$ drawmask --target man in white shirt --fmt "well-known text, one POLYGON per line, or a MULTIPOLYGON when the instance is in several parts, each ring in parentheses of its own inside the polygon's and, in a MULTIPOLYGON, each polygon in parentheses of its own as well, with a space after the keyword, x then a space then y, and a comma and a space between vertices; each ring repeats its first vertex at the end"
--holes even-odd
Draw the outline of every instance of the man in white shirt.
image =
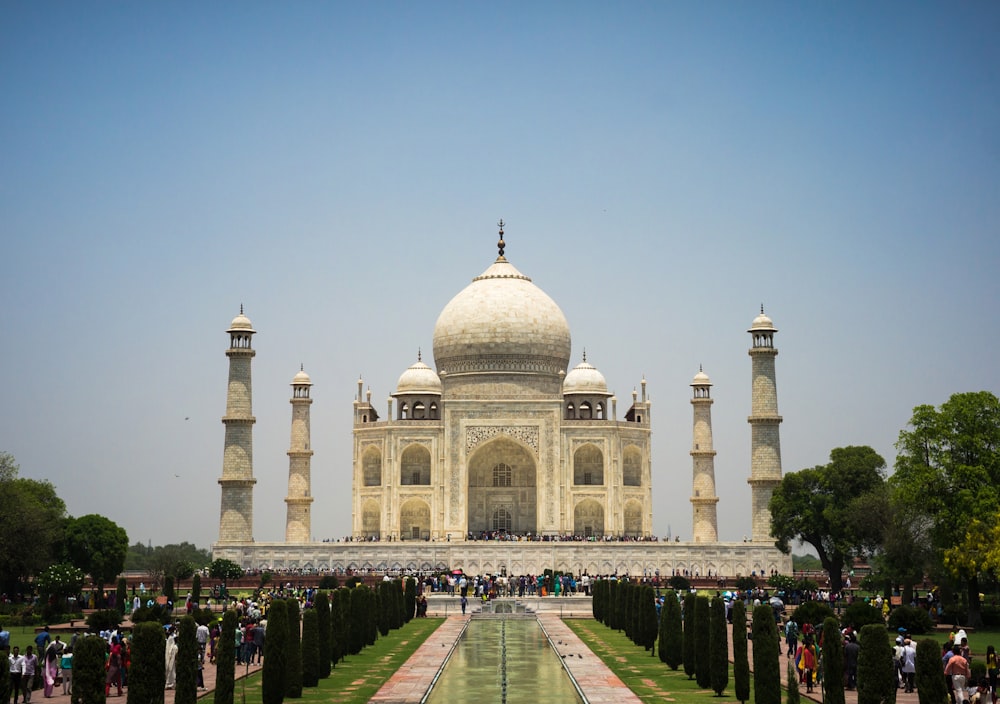
POLYGON ((9 662, 9 678, 11 691, 13 694, 13 704, 18 704, 18 698, 21 691, 21 684, 23 665, 23 658, 20 654, 18 646, 14 646, 12 651, 8 658, 9 662))
POLYGON ((196 633, 196 637, 201 653, 201 657, 204 658, 208 642, 210 638, 210 630, 206 624, 200 624, 197 628, 196 633))

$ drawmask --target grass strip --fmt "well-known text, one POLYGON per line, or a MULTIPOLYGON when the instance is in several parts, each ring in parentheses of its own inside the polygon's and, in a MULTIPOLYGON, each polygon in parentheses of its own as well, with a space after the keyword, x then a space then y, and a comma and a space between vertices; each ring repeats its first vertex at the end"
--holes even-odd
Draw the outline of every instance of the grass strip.
MULTIPOLYGON (((388 679, 402 666, 423 642, 445 621, 440 618, 421 618, 412 620, 402 628, 391 632, 388 636, 380 637, 375 644, 337 664, 328 679, 321 679, 317 688, 304 688, 301 702, 348 704, 362 704, 368 702, 388 679)), ((236 682, 235 701, 239 704, 262 704, 261 672, 236 682), (245 699, 243 694, 245 685, 245 699)))

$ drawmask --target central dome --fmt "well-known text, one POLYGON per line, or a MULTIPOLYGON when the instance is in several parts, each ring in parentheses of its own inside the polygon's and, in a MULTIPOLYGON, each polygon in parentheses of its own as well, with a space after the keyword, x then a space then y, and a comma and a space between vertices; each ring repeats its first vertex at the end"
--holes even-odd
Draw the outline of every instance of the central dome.
POLYGON ((566 371, 570 359, 571 341, 568 323, 558 305, 526 276, 522 274, 501 255, 492 265, 450 301, 442 311, 435 326, 433 341, 434 359, 440 375, 492 373, 558 374, 566 371))

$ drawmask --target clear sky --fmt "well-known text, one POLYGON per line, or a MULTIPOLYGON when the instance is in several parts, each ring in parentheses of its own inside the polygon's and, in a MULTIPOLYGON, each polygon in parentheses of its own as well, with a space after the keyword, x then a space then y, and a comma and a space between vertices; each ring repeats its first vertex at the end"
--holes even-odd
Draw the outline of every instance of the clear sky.
POLYGON ((784 471, 825 463, 832 447, 867 443, 893 463, 895 440, 918 403, 940 404, 956 391, 1000 390, 1000 5, 993 2, 687 3, 8 2, 0 3, 0 449, 14 454, 25 477, 51 479, 73 515, 101 512, 122 525, 133 541, 210 543, 217 539, 228 363, 226 329, 242 303, 256 328, 254 378, 255 539, 283 539, 293 378, 301 363, 312 377, 313 533, 317 539, 341 537, 351 530, 351 405, 360 373, 384 415, 384 401, 421 347, 429 363, 434 323, 444 305, 495 259, 496 221, 504 217, 509 260, 560 304, 571 326, 574 366, 584 349, 618 395, 621 414, 644 374, 652 400, 654 531, 691 535, 691 379, 701 363, 712 379, 720 538, 739 541, 749 531, 750 369, 748 328, 762 302, 775 323, 784 471))

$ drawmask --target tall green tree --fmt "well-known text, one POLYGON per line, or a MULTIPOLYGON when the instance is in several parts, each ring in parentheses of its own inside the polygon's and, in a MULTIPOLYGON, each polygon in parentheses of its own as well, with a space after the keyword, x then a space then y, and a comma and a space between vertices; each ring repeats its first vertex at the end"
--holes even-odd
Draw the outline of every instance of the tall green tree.
POLYGON ((995 489, 1000 483, 1000 400, 990 391, 956 393, 938 408, 928 405, 916 406, 907 429, 902 430, 896 444, 897 454, 895 472, 890 482, 893 489, 893 499, 913 512, 926 516, 930 524, 930 534, 934 545, 945 558, 944 563, 948 570, 965 585, 969 610, 967 624, 973 627, 982 627, 982 620, 979 597, 981 577, 996 577, 998 568, 981 551, 968 549, 969 531, 956 527, 956 517, 961 515, 988 521, 1000 513, 1000 493, 995 489))
POLYGON ((223 616, 221 630, 218 643, 216 647, 216 677, 214 697, 214 704, 233 704, 235 687, 235 632, 237 625, 237 613, 233 610, 226 610, 223 616))
MULTIPOLYGON (((105 660, 107 653, 107 642, 98 636, 94 635, 79 638, 74 646, 73 658, 71 700, 72 704, 101 704, 106 701, 105 692, 105 660)), ((163 691, 161 686, 159 702, 163 702, 163 691)))
MULTIPOLYGON (((166 676, 164 664, 165 636, 162 626, 156 622, 141 622, 134 626, 130 652, 131 662, 128 673, 127 704, 162 704, 164 700, 164 690, 166 682, 166 676)), ((74 652, 74 671, 76 665, 74 652)))
POLYGON ((661 661, 665 663, 672 670, 676 670, 683 662, 683 645, 684 639, 680 605, 676 593, 669 589, 665 594, 660 616, 659 656, 661 661))
POLYGON ((282 599, 274 599, 268 610, 267 636, 265 640, 262 674, 262 704, 282 704, 286 691, 287 647, 289 623, 288 619, 287 602, 282 599))
POLYGON ((845 658, 843 638, 837 619, 833 618, 826 618, 823 623, 823 640, 822 651, 824 700, 825 704, 845 704, 844 676, 845 666, 845 658))
POLYGON ((345 616, 345 599, 350 597, 344 597, 349 592, 344 588, 333 589, 330 594, 331 614, 331 662, 334 667, 346 656, 348 647, 347 636, 347 624, 345 616))
POLYGON ((694 592, 687 592, 683 600, 683 624, 684 628, 683 639, 683 661, 684 671, 689 680, 694 678, 696 671, 696 613, 696 608, 695 604, 697 596, 694 592))
POLYGON ((417 584, 415 579, 411 576, 406 578, 405 589, 405 622, 409 622, 415 615, 416 610, 417 590, 417 584))
POLYGON ((66 507, 50 482, 19 478, 19 467, 11 454, 0 451, 0 589, 9 594, 22 592, 31 578, 56 561, 62 548, 66 507))
POLYGON ((116 589, 115 606, 121 615, 125 614, 128 597, 127 588, 127 580, 123 577, 119 577, 117 581, 116 589))
POLYGON ((751 630, 752 634, 754 670, 753 687, 755 704, 780 704, 782 693, 779 658, 780 644, 772 608, 765 604, 753 608, 751 630))
POLYGON ((790 658, 786 664, 786 704, 799 704, 801 697, 799 687, 798 675, 795 664, 790 658))
POLYGON ((858 704, 894 704, 896 695, 897 681, 893 656, 893 652, 885 625, 869 624, 861 629, 859 642, 857 700, 858 704))
POLYGON ((695 601, 695 639, 695 678, 698 686, 704 689, 710 688, 712 683, 710 665, 710 641, 709 600, 707 596, 699 595, 695 601))
MULTIPOLYGON (((314 607, 317 614, 319 673, 319 679, 327 679, 331 673, 332 650, 331 608, 327 592, 321 591, 315 596, 314 607)), ((398 587, 398 582, 394 582, 398 587)))
POLYGON ((318 687, 320 675, 319 627, 317 609, 309 608, 303 611, 301 656, 302 666, 302 687, 318 687))
POLYGON ((301 698, 303 686, 303 667, 301 643, 301 621, 299 603, 296 598, 288 598, 287 603, 287 619, 288 627, 286 633, 286 697, 293 699, 301 698))
POLYGON ((744 703, 750 699, 750 674, 747 641, 746 612, 744 603, 737 598, 732 605, 732 620, 734 691, 734 695, 737 700, 744 703))
POLYGON ((916 664, 915 681, 919 704, 946 704, 949 700, 947 684, 942 676, 941 659, 941 649, 937 641, 931 637, 918 641, 916 648, 916 664))
POLYGON ((199 652, 199 648, 196 638, 196 623, 193 617, 186 615, 181 618, 178 630, 177 644, 175 704, 194 704, 197 700, 197 675, 199 652))
POLYGON ((716 597, 711 600, 709 607, 709 644, 708 653, 711 687, 717 696, 722 696, 724 691, 728 684, 728 675, 729 671, 728 652, 727 622, 725 612, 725 604, 722 598, 716 597))
POLYGON ((641 589, 640 602, 640 616, 639 627, 640 643, 645 649, 650 651, 651 656, 655 656, 655 646, 658 633, 658 621, 656 605, 656 596, 653 587, 649 585, 643 585, 641 589))
POLYGON ((882 537, 874 532, 879 524, 864 520, 864 515, 857 507, 858 502, 865 502, 872 493, 881 491, 885 483, 885 460, 867 445, 832 449, 828 464, 785 474, 771 498, 772 532, 777 547, 788 555, 793 541, 801 541, 812 545, 829 577, 831 590, 838 593, 843 589, 843 570, 854 558, 864 556, 870 547, 879 543, 882 537))
POLYGON ((91 514, 68 520, 64 532, 64 543, 66 554, 72 563, 89 574, 100 592, 105 584, 113 581, 123 569, 129 544, 126 531, 106 517, 96 514, 91 514))

